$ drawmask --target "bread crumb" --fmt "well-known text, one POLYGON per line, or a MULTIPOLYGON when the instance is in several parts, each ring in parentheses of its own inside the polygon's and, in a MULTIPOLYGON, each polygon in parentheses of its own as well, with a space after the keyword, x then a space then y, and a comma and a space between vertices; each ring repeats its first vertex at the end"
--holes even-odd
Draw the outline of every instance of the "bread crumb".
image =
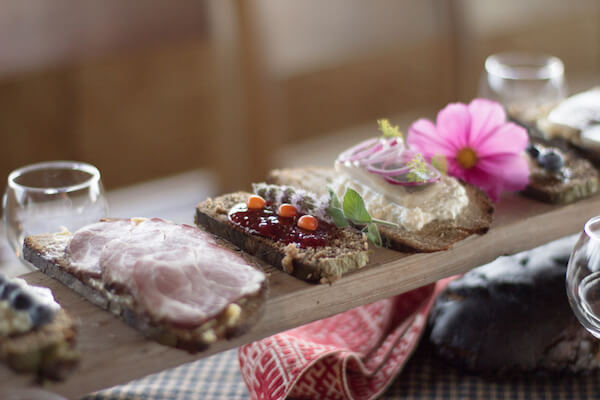
POLYGON ((298 256, 298 249, 294 244, 290 243, 284 248, 284 252, 285 256, 283 258, 281 262, 283 271, 289 274, 292 274, 294 270, 293 262, 294 258, 298 256))

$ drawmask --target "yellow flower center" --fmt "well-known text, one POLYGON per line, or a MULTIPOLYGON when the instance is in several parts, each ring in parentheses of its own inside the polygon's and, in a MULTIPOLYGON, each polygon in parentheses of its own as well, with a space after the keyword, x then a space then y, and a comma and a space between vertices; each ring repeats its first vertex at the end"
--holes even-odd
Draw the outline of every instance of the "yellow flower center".
POLYGON ((476 164, 477 160, 477 156, 474 150, 468 147, 460 149, 457 155, 457 161, 462 168, 467 169, 472 168, 476 164))

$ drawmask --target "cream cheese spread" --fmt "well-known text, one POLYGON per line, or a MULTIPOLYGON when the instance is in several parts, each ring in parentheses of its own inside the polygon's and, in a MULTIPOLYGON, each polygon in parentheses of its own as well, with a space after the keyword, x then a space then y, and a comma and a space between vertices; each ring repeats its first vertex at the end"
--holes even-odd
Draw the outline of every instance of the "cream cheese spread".
POLYGON ((444 175, 439 182, 420 186, 403 186, 390 184, 381 176, 367 172, 363 169, 348 162, 343 163, 337 162, 335 168, 341 175, 330 185, 338 197, 342 198, 348 186, 357 191, 362 197, 368 211, 372 217, 395 223, 409 231, 418 231, 431 221, 440 220, 453 220, 467 207, 469 200, 465 188, 454 178, 444 175))

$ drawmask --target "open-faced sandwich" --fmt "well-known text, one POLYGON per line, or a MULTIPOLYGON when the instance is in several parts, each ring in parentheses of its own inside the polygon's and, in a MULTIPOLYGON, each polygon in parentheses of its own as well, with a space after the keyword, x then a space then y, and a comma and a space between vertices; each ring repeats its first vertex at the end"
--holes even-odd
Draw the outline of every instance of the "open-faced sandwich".
POLYGON ((261 314, 266 294, 267 281, 263 272, 254 266, 255 261, 196 227, 175 224, 159 219, 132 218, 104 220, 84 227, 73 233, 65 232, 27 236, 24 245, 24 257, 46 274, 58 280, 93 303, 118 315, 145 335, 156 339, 161 343, 191 351, 199 351, 220 338, 227 338, 243 333, 261 314))
POLYGON ((40 378, 63 379, 78 363, 78 354, 74 349, 76 333, 73 321, 55 300, 50 290, 46 288, 32 286, 20 278, 8 278, 0 274, 0 360, 6 362, 8 366, 19 372, 34 373, 40 378))
POLYGON ((596 87, 584 92, 579 93, 563 101, 553 108, 547 113, 538 119, 537 124, 539 131, 545 139, 552 139, 557 138, 566 140, 577 147, 595 152, 600 154, 600 87, 596 87))
POLYGON ((598 172, 590 162, 576 154, 573 150, 563 150, 556 146, 536 142, 528 144, 527 153, 529 158, 530 182, 523 192, 527 196, 546 202, 561 204, 571 203, 598 192, 599 180, 598 172))
POLYGON ((344 227, 337 227, 328 212, 330 202, 328 196, 319 196, 307 191, 287 186, 256 184, 254 188, 254 194, 243 192, 231 193, 201 202, 196 209, 196 223, 209 231, 226 239, 250 253, 259 257, 290 274, 307 281, 332 282, 339 278, 345 273, 365 266, 368 261, 368 250, 367 235, 348 226, 344 227))
POLYGON ((267 179, 271 183, 281 185, 293 185, 307 190, 306 183, 320 195, 326 195, 329 188, 339 199, 344 199, 349 189, 359 194, 372 218, 389 222, 378 227, 385 245, 396 250, 429 252, 447 249, 454 243, 472 234, 486 233, 492 221, 493 207, 488 197, 480 190, 474 186, 458 180, 441 172, 423 159, 421 154, 406 147, 400 137, 369 139, 342 153, 336 161, 334 169, 316 168, 281 169, 272 171, 267 179))

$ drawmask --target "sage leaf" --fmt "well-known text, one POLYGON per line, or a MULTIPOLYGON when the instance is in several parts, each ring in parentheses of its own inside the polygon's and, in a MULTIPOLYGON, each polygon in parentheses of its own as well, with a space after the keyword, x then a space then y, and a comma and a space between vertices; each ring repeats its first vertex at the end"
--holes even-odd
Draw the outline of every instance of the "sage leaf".
POLYGON ((350 219, 353 223, 358 224, 366 224, 371 222, 371 217, 366 209, 364 202, 361 196, 354 190, 348 187, 344 195, 343 204, 343 212, 346 218, 350 219))
POLYGON ((329 188, 330 199, 329 206, 327 212, 334 222, 335 225, 339 228, 341 228, 349 226, 349 223, 342 210, 342 207, 340 201, 335 193, 329 188))
POLYGON ((367 239, 377 247, 381 247, 382 245, 382 240, 376 224, 372 222, 367 225, 367 229, 366 236, 367 234, 367 239))

